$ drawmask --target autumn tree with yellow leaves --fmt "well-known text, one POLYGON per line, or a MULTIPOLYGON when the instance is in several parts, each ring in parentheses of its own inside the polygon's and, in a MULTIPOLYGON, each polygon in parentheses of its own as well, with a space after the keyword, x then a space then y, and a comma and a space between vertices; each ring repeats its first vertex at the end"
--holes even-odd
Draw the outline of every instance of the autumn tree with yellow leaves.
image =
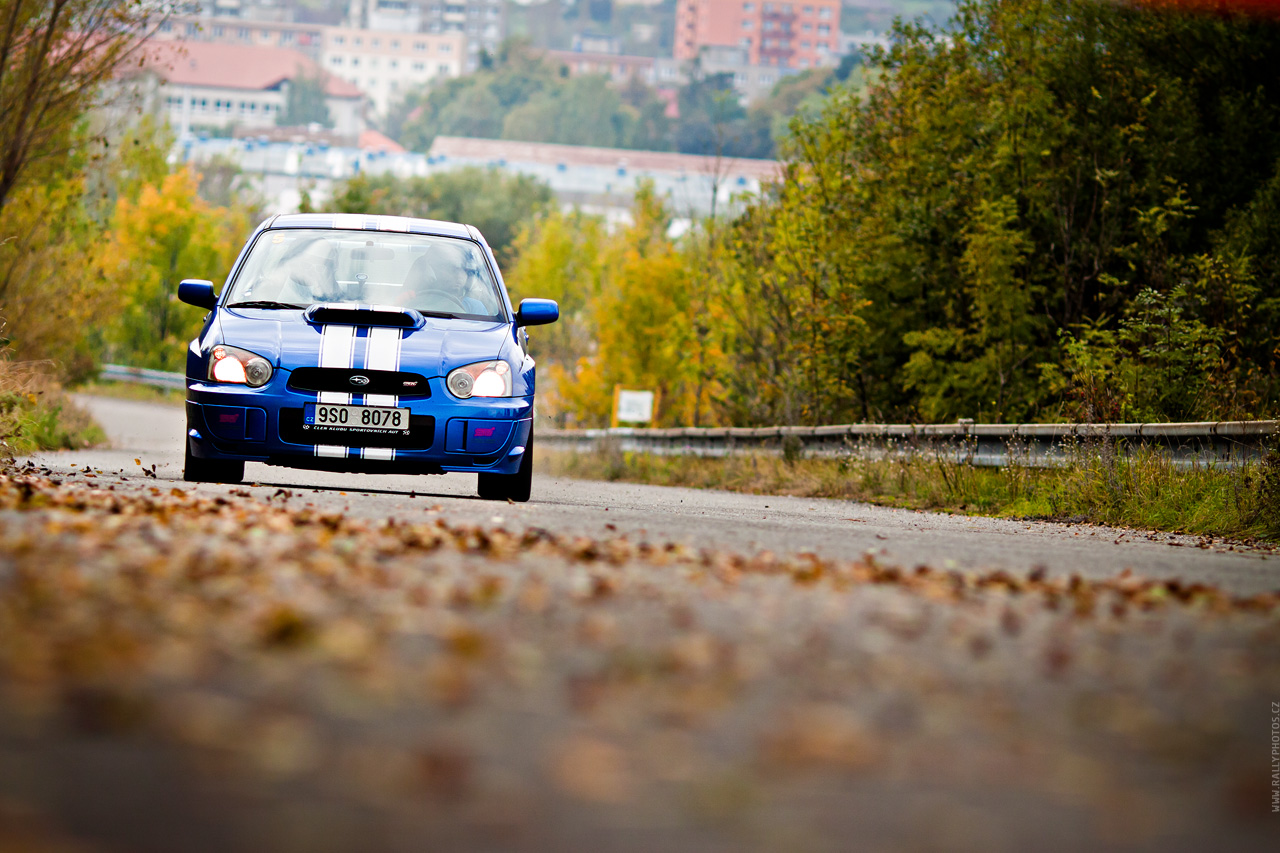
POLYGON ((111 230, 97 263, 117 302, 117 311, 104 332, 109 356, 128 364, 166 370, 181 370, 185 363, 186 344, 198 334, 203 311, 176 301, 177 283, 186 278, 225 279, 249 225, 243 214, 209 204, 198 196, 198 175, 185 168, 167 175, 156 185, 143 186, 136 201, 123 197, 116 203, 111 230))
POLYGON ((527 226, 517 243, 518 260, 508 275, 515 294, 555 298, 562 306, 562 321, 534 338, 534 351, 546 367, 543 377, 546 410, 560 423, 588 426, 608 425, 615 386, 657 392, 659 401, 655 424, 708 423, 722 354, 717 343, 715 312, 706 275, 697 269, 698 256, 691 246, 668 237, 672 216, 649 184, 637 192, 630 225, 610 235, 599 220, 579 214, 551 213, 527 226))

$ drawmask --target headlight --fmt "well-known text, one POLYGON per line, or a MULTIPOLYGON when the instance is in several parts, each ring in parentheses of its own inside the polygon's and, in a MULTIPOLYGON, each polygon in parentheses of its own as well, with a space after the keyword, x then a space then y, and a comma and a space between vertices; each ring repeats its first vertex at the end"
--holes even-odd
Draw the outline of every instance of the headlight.
POLYGON ((211 350, 208 373, 208 378, 215 382, 245 384, 251 387, 260 387, 269 381, 273 372, 272 366, 265 358, 249 351, 226 345, 217 345, 211 350))
POLYGON ((446 380, 446 385, 451 393, 460 398, 479 397, 512 397, 513 389, 511 368, 507 362, 499 360, 475 363, 458 368, 450 372, 446 380))

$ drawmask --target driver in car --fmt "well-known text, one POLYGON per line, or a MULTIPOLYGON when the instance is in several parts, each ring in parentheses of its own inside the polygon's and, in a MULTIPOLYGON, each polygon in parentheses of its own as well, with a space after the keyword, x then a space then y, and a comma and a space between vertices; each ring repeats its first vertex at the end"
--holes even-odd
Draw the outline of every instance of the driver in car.
POLYGON ((468 271, 462 250, 451 246, 437 245, 415 261, 406 278, 400 297, 399 305, 426 311, 453 313, 491 315, 493 311, 481 297, 486 294, 482 282, 468 271))

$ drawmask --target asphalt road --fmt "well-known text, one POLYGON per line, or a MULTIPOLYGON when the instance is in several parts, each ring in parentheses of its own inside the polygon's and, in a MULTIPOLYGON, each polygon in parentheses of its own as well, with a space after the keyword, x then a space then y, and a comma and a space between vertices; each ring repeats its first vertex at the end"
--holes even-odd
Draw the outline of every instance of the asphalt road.
MULTIPOLYGON (((573 480, 535 475, 532 500, 526 504, 497 504, 476 498, 473 475, 386 476, 305 471, 249 463, 244 486, 198 485, 200 493, 248 492, 261 500, 287 490, 287 503, 362 517, 419 520, 427 517, 518 530, 537 526, 565 536, 624 537, 656 544, 671 542, 750 554, 768 551, 781 555, 811 552, 829 559, 858 559, 870 552, 884 564, 966 570, 1004 569, 1022 574, 1041 567, 1051 575, 1075 573, 1088 578, 1109 578, 1127 569, 1140 576, 1213 584, 1235 594, 1248 595, 1280 589, 1280 554, 1186 536, 1083 525, 1007 520, 883 508, 849 501, 748 495, 714 491, 573 480)), ((155 485, 140 469, 153 467, 158 481, 181 481, 184 416, 179 407, 102 398, 79 397, 111 437, 111 448, 41 455, 41 463, 68 476, 87 467, 121 488, 155 485)))
POLYGON ((1277 589, 1277 556, 1202 549, 1194 538, 887 510, 851 503, 537 478, 530 504, 481 502, 472 476, 396 477, 346 476, 250 466, 246 486, 181 484, 182 411, 176 407, 85 399, 116 447, 41 456, 42 467, 0 477, 0 849, 304 853, 443 850, 600 851, 1011 851, 1275 849, 1270 733, 1280 716, 1280 595, 1245 598, 1128 578, 1098 583, 886 570, 864 563, 793 559, 802 552, 896 564, 1109 576, 1122 572, 1215 583, 1239 595, 1277 589))

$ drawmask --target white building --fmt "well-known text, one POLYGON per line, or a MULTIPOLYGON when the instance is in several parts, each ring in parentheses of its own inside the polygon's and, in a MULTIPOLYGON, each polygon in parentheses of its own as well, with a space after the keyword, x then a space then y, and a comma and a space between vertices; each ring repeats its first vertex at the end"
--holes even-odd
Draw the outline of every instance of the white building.
POLYGON ((767 182, 779 178, 782 168, 779 162, 566 145, 438 136, 427 154, 407 152, 366 140, 359 149, 304 141, 264 142, 260 139, 187 139, 179 144, 176 159, 199 167, 215 156, 237 163, 245 174, 261 182, 259 188, 271 212, 294 212, 304 191, 323 209, 337 184, 359 174, 390 175, 404 180, 469 167, 479 167, 526 175, 547 184, 562 207, 602 215, 611 224, 627 223, 640 184, 648 182, 674 215, 673 233, 678 233, 692 221, 713 211, 720 215, 732 215, 767 182))
POLYGON ((193 131, 229 132, 237 128, 246 129, 276 127, 278 117, 285 111, 289 89, 296 78, 324 79, 325 100, 335 133, 356 137, 366 128, 364 116, 366 101, 364 94, 351 83, 326 73, 303 54, 289 49, 175 40, 160 42, 147 51, 143 73, 155 79, 153 101, 181 136, 193 131))
POLYGON ((456 33, 463 35, 467 41, 463 72, 477 70, 481 52, 495 53, 505 37, 506 30, 503 0, 352 0, 348 22, 354 27, 406 33, 417 32, 431 34, 456 33))
POLYGON ((467 40, 463 34, 454 32, 437 34, 329 27, 322 31, 321 63, 328 72, 352 84, 368 94, 376 111, 383 115, 409 91, 440 79, 459 76, 463 71, 466 61, 467 40))
POLYGON ((779 178, 782 166, 776 161, 532 142, 437 136, 426 156, 428 172, 475 166, 499 169, 532 177, 548 185, 562 206, 605 216, 612 223, 628 222, 636 191, 644 183, 650 183, 657 195, 665 201, 676 218, 686 223, 715 211, 721 215, 741 209, 741 198, 758 194, 763 183, 779 178))
MULTIPOLYGON (((389 6, 376 16, 354 15, 363 22, 367 20, 379 26, 333 26, 196 15, 176 16, 163 22, 156 40, 177 40, 186 43, 209 43, 290 49, 304 54, 333 75, 349 82, 367 94, 375 110, 382 115, 409 90, 450 77, 456 77, 475 67, 483 43, 473 42, 465 27, 448 29, 420 21, 415 6, 410 9, 400 2, 399 18, 389 6)), ((365 8, 361 0, 356 7, 365 8)))
POLYGON ((238 17, 223 17, 210 14, 174 15, 161 22, 153 38, 157 40, 176 40, 226 43, 260 47, 277 47, 296 50, 318 61, 324 26, 286 21, 249 19, 238 17))

